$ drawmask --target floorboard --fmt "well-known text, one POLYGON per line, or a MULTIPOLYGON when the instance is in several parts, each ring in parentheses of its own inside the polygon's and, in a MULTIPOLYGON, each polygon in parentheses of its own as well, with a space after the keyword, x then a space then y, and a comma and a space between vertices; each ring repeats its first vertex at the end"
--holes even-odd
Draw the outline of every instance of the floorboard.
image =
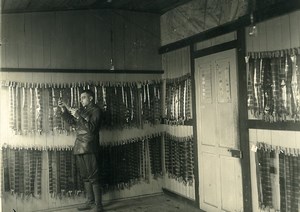
MULTIPOLYGON (((104 202, 105 211, 110 212, 176 212, 200 212, 201 210, 196 208, 192 205, 165 194, 150 196, 136 199, 116 201, 112 202, 104 202)), ((56 208, 45 210, 43 212, 47 212, 53 211, 62 212, 76 212, 79 204, 75 205, 65 207, 56 208)), ((36 212, 42 212, 40 211, 33 211, 36 212)), ((90 210, 90 212, 92 211, 94 210, 90 210)))

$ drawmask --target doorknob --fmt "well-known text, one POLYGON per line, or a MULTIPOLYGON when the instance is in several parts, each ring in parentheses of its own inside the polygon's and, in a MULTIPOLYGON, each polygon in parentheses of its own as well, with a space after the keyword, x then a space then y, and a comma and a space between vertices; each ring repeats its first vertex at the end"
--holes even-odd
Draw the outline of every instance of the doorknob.
POLYGON ((232 149, 228 149, 228 150, 231 154, 232 157, 238 158, 242 158, 242 152, 240 150, 232 149))

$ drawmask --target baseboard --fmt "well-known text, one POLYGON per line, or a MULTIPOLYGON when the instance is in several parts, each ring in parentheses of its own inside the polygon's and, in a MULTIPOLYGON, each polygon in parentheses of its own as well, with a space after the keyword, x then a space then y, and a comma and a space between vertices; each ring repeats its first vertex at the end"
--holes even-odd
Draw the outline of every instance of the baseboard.
POLYGON ((142 198, 151 197, 159 195, 163 195, 163 192, 155 192, 157 193, 153 193, 140 195, 130 197, 120 198, 105 200, 103 200, 104 205, 106 203, 116 202, 130 200, 142 198))
MULTIPOLYGON (((159 192, 157 193, 153 193, 141 195, 131 197, 121 198, 107 200, 103 201, 103 203, 104 205, 109 204, 114 202, 118 202, 123 201, 137 199, 151 197, 165 194, 163 192, 159 192)), ((83 203, 79 204, 76 204, 70 205, 59 207, 50 208, 46 209, 36 210, 32 212, 54 212, 62 210, 77 208, 79 206, 83 204, 83 203)))
POLYGON ((63 210, 72 209, 74 208, 75 209, 78 207, 83 205, 83 203, 79 204, 75 204, 66 206, 59 207, 56 207, 45 209, 31 211, 34 212, 55 212, 63 210))

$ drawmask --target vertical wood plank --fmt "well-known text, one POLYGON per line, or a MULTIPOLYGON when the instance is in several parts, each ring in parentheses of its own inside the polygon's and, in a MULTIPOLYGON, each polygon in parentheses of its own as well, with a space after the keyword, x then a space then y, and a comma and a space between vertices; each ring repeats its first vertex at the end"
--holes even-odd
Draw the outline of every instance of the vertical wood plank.
POLYGON ((175 72, 176 68, 175 63, 176 62, 174 58, 175 58, 176 51, 174 51, 169 54, 170 56, 169 65, 168 63, 169 68, 170 78, 174 78, 175 76, 175 72))
MULTIPOLYGON (((47 36, 45 36, 45 42, 46 40, 45 46, 47 46, 48 52, 44 54, 46 58, 49 53, 49 64, 48 68, 55 68, 56 66, 56 62, 54 58, 53 57, 55 54, 55 50, 56 44, 55 46, 56 40, 56 13, 48 13, 50 17, 49 18, 51 21, 49 25, 48 26, 48 30, 45 31, 46 34, 47 32, 47 36)), ((46 65, 46 62, 45 63, 46 65)))
POLYGON ((133 44, 135 48, 135 52, 134 53, 135 57, 134 58, 133 69, 139 69, 143 67, 143 64, 147 64, 147 59, 146 61, 147 56, 146 52, 142 50, 145 48, 146 49, 148 45, 146 44, 148 43, 145 39, 145 27, 143 27, 147 25, 147 18, 146 20, 145 16, 139 16, 138 13, 133 13, 132 16, 132 25, 133 23, 135 28, 135 32, 134 34, 135 40, 133 44))
POLYGON ((6 43, 5 47, 5 51, 6 67, 13 68, 19 67, 19 57, 18 50, 19 46, 18 39, 22 36, 23 22, 23 15, 19 14, 8 15, 6 20, 7 26, 6 24, 6 29, 1 29, 6 32, 5 43, 6 43))
MULTIPOLYGON (((99 61, 98 57, 99 58, 103 58, 101 60, 101 66, 97 68, 105 68, 110 69, 111 48, 113 47, 111 44, 111 31, 112 27, 111 22, 112 16, 111 12, 105 11, 98 11, 99 14, 101 14, 102 19, 99 19, 97 15, 96 25, 97 31, 96 29, 96 34, 97 60, 95 61, 99 61)), ((125 52, 121 53, 124 54, 124 53, 125 52)))
POLYGON ((171 56, 173 52, 168 52, 166 55, 166 61, 167 67, 166 71, 167 73, 166 77, 169 78, 173 77, 172 76, 171 73, 172 67, 172 63, 171 58, 172 58, 171 56))
POLYGON ((299 139, 300 141, 300 132, 298 131, 296 132, 295 133, 295 138, 296 142, 295 143, 295 147, 296 149, 300 149, 300 144, 299 139))
POLYGON ((290 24, 289 22, 290 32, 290 48, 296 48, 300 46, 299 39, 299 32, 300 34, 299 26, 300 28, 299 21, 299 12, 294 12, 290 14, 289 13, 289 18, 290 24))
POLYGON ((111 39, 110 35, 111 25, 111 15, 108 11, 104 10, 105 11, 91 11, 86 14, 87 18, 86 23, 86 52, 87 68, 94 69, 110 69, 111 45, 111 39))
MULTIPOLYGON (((86 64, 87 68, 94 69, 96 69, 97 65, 96 61, 97 61, 96 49, 97 43, 96 44, 97 39, 96 35, 96 31, 98 28, 96 24, 97 20, 98 21, 97 17, 97 13, 94 11, 90 11, 92 12, 86 13, 85 35, 86 39, 86 64)), ((99 19, 101 18, 100 16, 99 19)))
POLYGON ((181 72, 181 76, 185 75, 185 74, 189 73, 189 69, 188 65, 187 61, 188 62, 190 58, 189 57, 189 50, 186 46, 184 49, 183 47, 183 54, 181 60, 182 58, 182 65, 183 67, 181 72))
POLYGON ((191 45, 187 47, 187 53, 188 59, 187 64, 189 72, 188 73, 192 74, 192 70, 191 57, 191 47, 192 49, 191 45))
POLYGON ((178 70, 178 75, 179 77, 182 76, 183 71, 184 73, 185 68, 183 63, 183 59, 185 55, 185 48, 181 48, 183 49, 180 49, 179 53, 178 64, 179 62, 178 66, 181 68, 178 70))
POLYGON ((165 61, 164 66, 164 77, 165 79, 169 78, 169 53, 165 53, 164 56, 164 63, 165 61))
POLYGON ((180 49, 176 50, 174 52, 173 62, 174 60, 174 69, 172 73, 174 74, 173 77, 176 78, 178 77, 178 74, 181 68, 180 65, 180 49))
POLYGON ((169 56, 169 52, 164 54, 165 58, 164 59, 165 63, 165 67, 164 72, 165 70, 164 74, 165 78, 164 76, 165 79, 169 78, 169 68, 170 70, 169 65, 169 59, 170 61, 169 56))
POLYGON ((273 34, 273 25, 275 24, 273 19, 266 22, 266 26, 267 42, 267 49, 265 50, 269 51, 272 51, 276 49, 276 45, 273 34))
POLYGON ((48 13, 43 13, 42 17, 43 19, 43 42, 43 67, 46 68, 51 68, 52 66, 52 62, 51 53, 52 51, 51 46, 53 41, 51 40, 52 36, 51 34, 53 30, 54 28, 55 30, 55 14, 52 12, 46 12, 48 13))
POLYGON ((266 26, 265 22, 261 23, 260 23, 258 27, 259 43, 259 49, 257 50, 262 51, 266 51, 267 47, 267 39, 266 26))
POLYGON ((288 15, 286 15, 281 17, 281 40, 282 48, 285 49, 289 49, 290 47, 290 19, 288 15))
POLYGON ((24 18, 24 24, 23 35, 20 41, 19 56, 19 67, 29 68, 32 67, 33 63, 32 58, 32 48, 33 44, 32 37, 32 28, 31 30, 32 22, 32 15, 29 13, 25 13, 27 14, 23 14, 24 18))
POLYGON ((112 20, 112 26, 110 34, 110 37, 112 37, 112 39, 110 39, 110 48, 112 52, 109 53, 110 59, 113 59, 113 64, 115 69, 122 69, 130 66, 127 66, 127 59, 131 53, 127 51, 126 45, 127 47, 128 43, 128 37, 127 33, 128 29, 128 25, 124 23, 124 21, 122 18, 122 13, 119 11, 115 11, 117 12, 110 11, 110 15, 112 20))
POLYGON ((145 49, 147 50, 147 57, 146 55, 147 61, 146 66, 150 69, 156 70, 157 69, 161 69, 161 55, 159 55, 157 50, 160 45, 160 16, 159 16, 152 14, 147 14, 148 21, 146 22, 148 23, 145 27, 146 32, 145 33, 145 40, 147 41, 147 45, 145 49))
MULTIPOLYGON (((70 14, 71 18, 71 25, 70 32, 67 34, 70 36, 71 44, 70 49, 72 49, 71 54, 71 60, 68 62, 71 64, 67 65, 71 68, 79 69, 83 69, 86 68, 86 35, 85 31, 86 17, 86 11, 75 11, 70 14)), ((100 39, 102 38, 97 38, 100 39)))
POLYGON ((35 68, 40 68, 44 67, 43 58, 44 60, 43 52, 44 54, 43 32, 43 28, 44 24, 43 21, 43 17, 41 13, 32 13, 32 20, 31 18, 32 24, 32 42, 31 40, 32 48, 32 61, 33 59, 32 67, 35 68))
POLYGON ((69 30, 70 26, 70 22, 69 24, 65 13, 63 12, 55 12, 55 27, 52 34, 52 38, 53 42, 51 46, 52 46, 53 51, 51 51, 51 61, 53 61, 53 68, 68 68, 67 64, 68 63, 66 62, 71 60, 70 53, 70 49, 71 43, 70 45, 70 40, 66 35, 69 30))
POLYGON ((137 33, 136 31, 137 29, 135 25, 132 23, 136 23, 135 22, 134 18, 131 14, 128 18, 128 20, 124 19, 122 20, 124 23, 126 27, 125 26, 124 47, 125 48, 124 55, 125 67, 127 67, 130 69, 134 69, 134 68, 136 61, 137 41, 138 38, 136 37, 137 33))
POLYGON ((74 20, 74 13, 72 12, 61 12, 60 15, 61 20, 60 21, 62 25, 62 32, 61 36, 62 48, 60 48, 61 54, 62 57, 57 59, 60 59, 60 61, 62 68, 72 68, 72 65, 71 65, 73 57, 72 56, 74 50, 73 45, 77 45, 73 43, 72 38, 73 34, 72 33, 73 27, 76 23, 72 20, 74 20))
POLYGON ((11 35, 12 37, 13 35, 13 41, 12 41, 15 46, 14 49, 15 52, 16 50, 14 57, 14 67, 20 67, 19 65, 20 61, 19 48, 20 50, 21 41, 24 37, 24 18, 23 14, 15 14, 16 18, 15 22, 13 27, 14 27, 13 33, 15 34, 11 35))
POLYGON ((272 24, 272 33, 270 35, 273 39, 273 50, 279 50, 284 48, 284 46, 282 44, 281 39, 282 41, 281 34, 281 19, 279 16, 278 18, 274 18, 272 24))
POLYGON ((176 78, 177 76, 177 69, 178 71, 177 62, 177 56, 178 50, 177 50, 173 52, 172 57, 172 68, 171 72, 172 74, 172 78, 176 78))
POLYGON ((60 40, 59 38, 61 35, 61 27, 59 27, 59 17, 58 12, 55 12, 53 16, 54 16, 54 25, 51 32, 51 47, 50 45, 51 51, 50 55, 51 57, 51 68, 59 68, 60 66, 58 59, 56 58, 60 56, 60 54, 59 49, 62 44, 62 43, 58 41, 60 40))
POLYGON ((1 67, 6 67, 5 62, 6 61, 5 57, 6 41, 6 36, 7 38, 6 31, 2 29, 6 28, 4 27, 7 26, 6 22, 7 18, 6 17, 8 16, 4 15, 2 15, 0 16, 1 24, 0 30, 1 35, 1 39, 0 40, 1 44, 0 49, 1 50, 0 55, 1 53, 0 58, 0 63, 1 67))

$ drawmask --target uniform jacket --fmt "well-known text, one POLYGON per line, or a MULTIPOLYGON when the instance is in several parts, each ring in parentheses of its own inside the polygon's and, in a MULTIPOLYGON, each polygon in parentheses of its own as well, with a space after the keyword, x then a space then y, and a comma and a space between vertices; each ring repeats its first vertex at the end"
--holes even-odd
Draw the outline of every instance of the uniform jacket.
POLYGON ((99 140, 100 118, 100 108, 95 105, 91 103, 87 106, 78 110, 77 114, 78 118, 73 117, 66 109, 62 115, 63 119, 70 124, 75 127, 76 131, 76 137, 75 144, 73 150, 73 154, 79 154, 94 153, 99 151, 99 140))

